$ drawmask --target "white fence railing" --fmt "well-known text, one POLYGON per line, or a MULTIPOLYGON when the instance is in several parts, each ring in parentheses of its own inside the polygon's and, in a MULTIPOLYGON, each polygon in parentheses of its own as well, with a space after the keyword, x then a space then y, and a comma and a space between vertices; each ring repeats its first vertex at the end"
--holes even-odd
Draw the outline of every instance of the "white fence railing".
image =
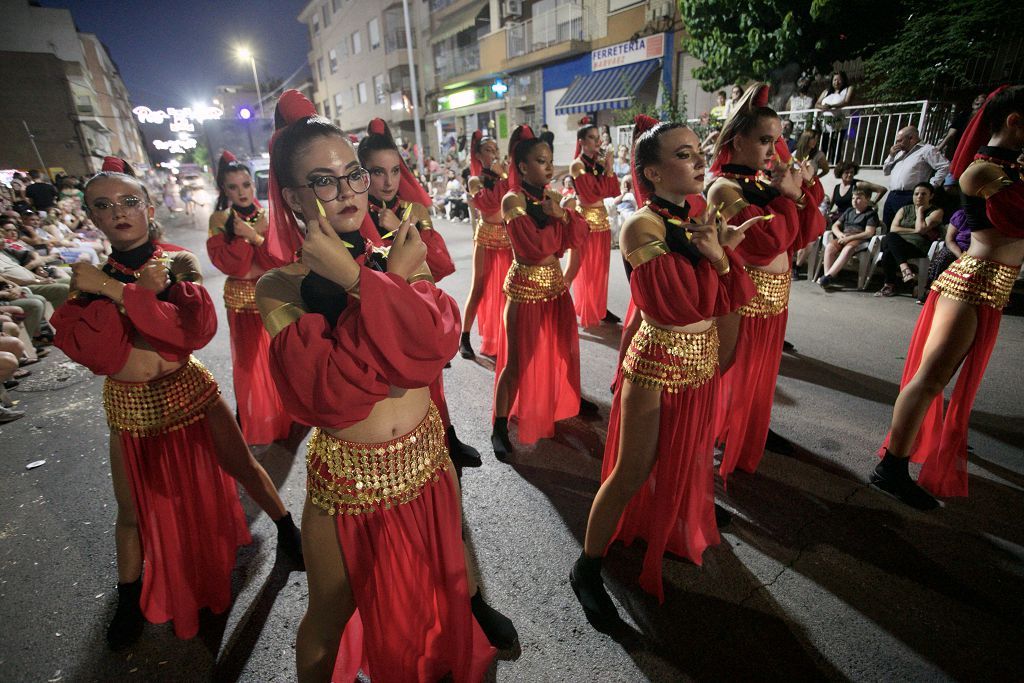
POLYGON ((592 13, 585 10, 582 4, 578 2, 557 3, 556 8, 521 22, 507 24, 506 31, 507 58, 511 59, 560 43, 573 40, 580 41, 590 39, 594 24, 592 13))

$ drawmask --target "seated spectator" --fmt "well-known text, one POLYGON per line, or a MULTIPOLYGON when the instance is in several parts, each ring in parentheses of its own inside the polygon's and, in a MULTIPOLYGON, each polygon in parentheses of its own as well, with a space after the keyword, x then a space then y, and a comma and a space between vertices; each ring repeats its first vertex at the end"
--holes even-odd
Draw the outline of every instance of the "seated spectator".
POLYGON ((967 217, 964 209, 958 209, 952 215, 946 227, 943 244, 936 253, 929 266, 927 284, 919 299, 920 304, 924 303, 931 285, 942 273, 947 268, 969 248, 971 240, 971 232, 967 224, 967 217))
POLYGON ((85 244, 63 223, 54 215, 50 215, 43 222, 43 227, 53 237, 54 245, 52 251, 58 254, 65 263, 73 263, 81 261, 89 262, 93 265, 99 265, 99 256, 95 250, 85 244))
POLYGON ((30 200, 35 211, 49 211, 55 204, 60 196, 56 188, 42 174, 39 170, 30 170, 29 175, 31 182, 25 189, 25 196, 30 200))
POLYGON ((838 220, 852 205, 852 190, 856 188, 863 189, 868 195, 869 204, 876 207, 888 190, 884 187, 855 177, 860 170, 858 165, 850 160, 838 163, 834 170, 834 174, 840 181, 834 188, 832 194, 823 211, 824 215, 832 222, 838 220))
POLYGON ((637 211, 637 203, 632 188, 632 181, 631 177, 627 175, 620 180, 620 194, 612 199, 616 217, 616 228, 615 232, 612 236, 612 249, 618 247, 618 232, 623 224, 633 213, 637 211))
POLYGON ((801 133, 793 152, 795 157, 799 160, 809 159, 815 167, 815 171, 818 178, 824 177, 831 168, 825 154, 819 147, 820 139, 820 131, 813 129, 808 129, 801 133))
POLYGON ((793 122, 787 119, 782 122, 782 138, 791 154, 795 151, 798 143, 798 140, 794 131, 794 126, 793 122))
MULTIPOLYGON (((40 278, 49 278, 59 282, 69 282, 71 277, 67 270, 54 264, 63 264, 59 255, 44 257, 20 241, 12 241, 5 235, 2 245, 2 252, 18 263, 24 269, 30 271, 40 278)), ((15 234, 12 230, 7 234, 15 234)))
POLYGON ((930 245, 936 238, 936 232, 943 220, 943 210, 933 204, 934 188, 928 182, 923 182, 914 187, 911 205, 901 207, 894 218, 889 233, 882 239, 881 262, 885 276, 885 284, 874 296, 889 297, 894 295, 900 282, 913 283, 918 279, 909 264, 909 259, 927 257, 930 245))
POLYGON ((883 173, 889 177, 889 192, 882 213, 883 224, 891 222, 898 209, 911 204, 914 189, 919 183, 928 182, 937 190, 943 187, 950 163, 934 146, 922 142, 915 126, 906 126, 897 131, 895 142, 883 163, 883 173))
POLYGON ((448 181, 446 187, 446 214, 449 219, 458 220, 469 222, 469 217, 468 205, 465 199, 465 190, 464 186, 457 176, 455 171, 448 171, 448 181))
POLYGON ((56 309, 67 300, 69 293, 69 286, 67 282, 61 282, 56 278, 49 276, 41 276, 27 269, 21 265, 4 251, 0 251, 0 275, 7 281, 17 286, 27 288, 32 294, 41 295, 56 309))
POLYGON ((84 200, 84 194, 80 188, 77 179, 73 177, 66 177, 61 181, 60 200, 71 199, 76 201, 79 207, 84 200))
POLYGON ((52 306, 48 311, 47 300, 43 297, 13 283, 0 275, 0 310, 14 317, 13 312, 18 311, 16 319, 20 318, 32 339, 34 344, 45 345, 52 342, 53 334, 48 322, 48 315, 52 313, 52 306))
POLYGON ((18 359, 14 354, 4 351, 0 351, 0 380, 5 384, 0 389, 0 424, 4 424, 18 419, 24 416, 25 412, 13 410, 6 405, 7 401, 6 388, 7 382, 11 380, 14 374, 19 369, 18 359))
POLYGON ((824 255, 824 273, 817 283, 825 289, 831 285, 834 279, 856 251, 866 246, 868 240, 875 235, 879 225, 879 219, 875 210, 870 207, 866 190, 855 188, 852 192, 852 206, 844 212, 840 219, 834 222, 830 229, 835 238, 827 242, 824 255))
POLYGON ((562 178, 561 194, 563 198, 563 200, 576 197, 576 194, 574 185, 574 181, 571 175, 567 175, 562 178))
POLYGON ((50 255, 55 245, 53 236, 42 226, 42 222, 38 214, 33 211, 27 211, 21 215, 21 225, 22 239, 37 251, 43 254, 50 255))
POLYGON ((32 205, 25 193, 25 183, 18 177, 14 177, 11 182, 12 196, 12 201, 11 208, 19 214, 32 210, 32 205))

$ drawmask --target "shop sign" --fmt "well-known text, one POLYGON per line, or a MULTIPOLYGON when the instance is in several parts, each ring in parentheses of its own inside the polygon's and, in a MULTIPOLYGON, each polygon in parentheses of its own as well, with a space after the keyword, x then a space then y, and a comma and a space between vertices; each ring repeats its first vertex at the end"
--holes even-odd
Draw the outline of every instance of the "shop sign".
POLYGON ((591 56, 592 60, 591 71, 597 71, 663 57, 665 46, 665 34, 657 34, 621 43, 592 51, 591 56))
POLYGON ((488 94, 490 88, 484 87, 480 87, 453 92, 453 93, 438 97, 437 102, 437 107, 438 111, 443 111, 461 108, 484 102, 491 98, 488 94))

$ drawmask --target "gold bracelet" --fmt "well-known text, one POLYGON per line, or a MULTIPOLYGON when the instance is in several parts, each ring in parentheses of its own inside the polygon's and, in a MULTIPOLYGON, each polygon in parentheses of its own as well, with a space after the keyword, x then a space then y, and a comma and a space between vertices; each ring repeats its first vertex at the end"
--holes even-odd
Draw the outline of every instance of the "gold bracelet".
POLYGON ((251 242, 249 243, 251 244, 258 247, 262 245, 266 240, 267 239, 263 236, 258 234, 257 233, 256 238, 257 241, 251 242))
POLYGON ((728 274, 731 270, 731 266, 727 254, 723 253, 723 257, 711 263, 713 267, 720 276, 728 274))
POLYGON ((351 293, 359 287, 360 281, 361 273, 357 273, 357 276, 351 285, 345 286, 343 284, 343 288, 346 293, 351 293))
POLYGON ((103 288, 111 281, 111 278, 107 277, 101 284, 101 286, 98 292, 98 293, 102 293, 103 292, 103 288))

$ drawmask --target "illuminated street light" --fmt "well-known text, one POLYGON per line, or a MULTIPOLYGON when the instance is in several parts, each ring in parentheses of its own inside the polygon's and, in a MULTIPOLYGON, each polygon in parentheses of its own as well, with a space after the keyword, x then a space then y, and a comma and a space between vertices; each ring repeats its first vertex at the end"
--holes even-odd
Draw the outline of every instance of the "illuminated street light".
POLYGON ((259 82, 256 69, 254 53, 247 47, 243 46, 239 46, 236 50, 236 55, 240 61, 249 61, 252 69, 255 85, 260 114, 260 118, 265 118, 259 82))

